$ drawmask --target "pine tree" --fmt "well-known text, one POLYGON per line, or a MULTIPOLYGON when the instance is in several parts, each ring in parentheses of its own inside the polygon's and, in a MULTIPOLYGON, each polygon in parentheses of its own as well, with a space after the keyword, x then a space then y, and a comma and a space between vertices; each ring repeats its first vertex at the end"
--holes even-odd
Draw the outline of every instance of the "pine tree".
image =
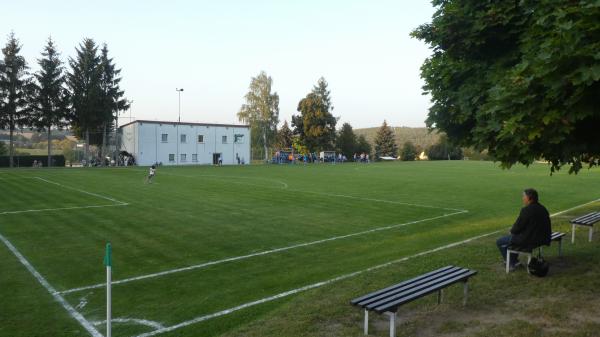
POLYGON ((102 113, 101 117, 102 123, 102 158, 106 155, 107 139, 107 132, 115 131, 115 152, 112 157, 117 161, 116 137, 116 133, 118 126, 118 116, 119 112, 128 109, 129 105, 124 95, 124 91, 121 90, 119 84, 121 80, 120 74, 122 69, 117 69, 112 58, 109 58, 107 45, 105 43, 101 51, 100 62, 101 69, 100 84, 102 96, 102 113))
POLYGON ((14 33, 10 33, 6 46, 2 49, 3 59, 0 63, 0 128, 4 129, 9 128, 9 165, 13 168, 14 144, 13 138, 16 127, 21 127, 26 125, 29 119, 29 110, 27 102, 28 90, 30 83, 28 76, 26 60, 19 53, 22 48, 14 33))
POLYGON ((72 106, 71 123, 76 136, 79 138, 85 138, 85 158, 89 163, 89 149, 90 141, 97 145, 102 140, 98 136, 98 132, 103 124, 104 104, 103 99, 104 95, 101 87, 102 69, 101 59, 98 54, 97 45, 92 39, 86 37, 76 50, 77 57, 69 59, 71 70, 67 77, 67 83, 71 93, 71 102, 72 106), (93 132, 94 139, 90 139, 90 132, 93 132))
POLYGON ((263 71, 257 77, 253 77, 249 87, 249 91, 245 96, 246 103, 242 105, 241 109, 238 113, 238 118, 241 122, 248 123, 251 129, 252 144, 254 154, 259 151, 262 144, 265 160, 268 160, 268 148, 274 143, 277 133, 277 125, 279 122, 279 97, 277 93, 272 91, 272 78, 263 71))
POLYGON ((322 76, 316 85, 308 95, 299 102, 297 110, 301 114, 292 116, 292 125, 294 128, 294 133, 299 136, 301 141, 310 151, 329 150, 333 149, 336 134, 335 131, 337 120, 332 114, 333 107, 331 103, 330 93, 327 82, 322 76))
POLYGON ((352 126, 348 123, 344 123, 338 134, 336 141, 336 146, 338 151, 340 152, 348 158, 352 157, 354 153, 357 153, 357 138, 353 131, 352 126))
POLYGON ((52 127, 60 128, 65 125, 69 110, 69 94, 65 87, 65 80, 64 69, 58 53, 51 38, 49 38, 45 47, 41 54, 42 58, 37 60, 41 70, 34 75, 36 81, 32 83, 32 91, 30 101, 30 105, 32 113, 31 120, 31 125, 35 127, 40 131, 47 130, 48 150, 48 166, 52 165, 51 154, 51 144, 52 146, 51 133, 52 127))
POLYGON ((388 126, 386 121, 384 120, 383 124, 377 132, 375 140, 375 156, 378 161, 382 156, 396 157, 398 149, 394 137, 393 130, 388 126))
POLYGON ((291 148, 293 144, 293 133, 291 129, 289 127, 287 120, 286 120, 283 125, 278 131, 277 136, 277 144, 280 149, 282 149, 291 148))

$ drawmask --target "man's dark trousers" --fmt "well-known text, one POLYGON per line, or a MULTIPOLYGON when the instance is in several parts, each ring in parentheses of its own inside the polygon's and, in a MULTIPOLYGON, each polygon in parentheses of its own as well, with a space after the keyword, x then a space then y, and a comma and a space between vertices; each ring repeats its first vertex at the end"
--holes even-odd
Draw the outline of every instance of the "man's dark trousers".
MULTIPOLYGON (((507 260, 506 259, 508 247, 509 245, 510 247, 512 235, 507 235, 500 238, 496 242, 501 254, 502 254, 503 260, 507 260)), ((512 253, 511 252, 510 259, 510 265, 514 265, 518 260, 518 254, 512 253)))

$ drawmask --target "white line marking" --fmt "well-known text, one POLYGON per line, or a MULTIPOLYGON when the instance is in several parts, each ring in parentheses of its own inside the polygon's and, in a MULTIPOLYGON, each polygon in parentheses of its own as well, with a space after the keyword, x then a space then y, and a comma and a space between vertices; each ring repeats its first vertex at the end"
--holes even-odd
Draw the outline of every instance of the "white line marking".
MULTIPOLYGON (((127 324, 130 323, 142 325, 154 328, 155 329, 161 329, 165 327, 160 323, 155 321, 153 321, 144 319, 126 318, 113 318, 112 317, 111 322, 119 323, 123 323, 127 324)), ((91 322, 94 326, 102 325, 106 324, 106 320, 102 320, 104 321, 95 321, 91 322)))
POLYGON ((149 337, 168 332, 184 327, 214 318, 232 313, 236 311, 260 304, 268 302, 292 295, 297 293, 316 288, 359 275, 364 273, 383 268, 418 257, 426 255, 460 245, 488 236, 499 233, 501 231, 496 231, 473 237, 412 255, 361 270, 339 276, 331 279, 308 285, 281 293, 268 297, 214 313, 202 316, 170 326, 150 332, 141 334, 135 337, 149 337))
MULTIPOLYGON (((238 179, 255 180, 259 180, 278 183, 283 186, 277 189, 288 189, 288 184, 282 181, 273 179, 264 178, 256 177, 234 176, 212 175, 204 175, 206 174, 198 175, 192 175, 194 176, 175 174, 166 172, 162 172, 158 174, 161 174, 188 178, 207 177, 219 178, 230 179, 238 179)), ((256 186, 268 188, 272 188, 274 187, 263 185, 252 184, 240 182, 233 182, 233 183, 246 185, 251 186, 256 186)))
POLYGON ((7 247, 37 280, 54 298, 58 302, 62 305, 62 306, 69 314, 72 317, 76 320, 94 337, 103 337, 103 335, 88 321, 67 302, 47 281, 25 258, 4 236, 0 234, 0 239, 7 247))
MULTIPOLYGON (((285 251, 297 248, 320 244, 333 241, 380 231, 392 229, 418 223, 423 222, 430 221, 464 213, 468 211, 460 211, 429 218, 417 220, 399 224, 391 225, 334 237, 288 246, 241 256, 232 257, 219 260, 211 261, 204 263, 165 271, 114 281, 112 283, 113 285, 120 284, 152 278, 159 277, 175 273, 183 272, 229 262, 285 251)), ((59 293, 64 294, 105 287, 105 283, 100 283, 94 285, 86 286, 65 290, 59 293)))
POLYGON ((102 205, 79 206, 57 208, 35 209, 28 210, 14 211, 10 211, 0 212, 0 215, 13 214, 25 213, 36 212, 55 211, 64 210, 83 209, 90 208, 96 208, 113 207, 126 206, 130 204, 124 203, 118 203, 120 204, 102 205))
MULTIPOLYGON (((196 175, 192 176, 186 175, 180 175, 171 173, 163 172, 163 174, 168 175, 189 178, 208 177, 241 179, 249 179, 271 181, 276 182, 283 185, 284 187, 276 189, 286 189, 287 191, 304 193, 334 197, 348 198, 352 199, 386 203, 402 205, 425 208, 438 209, 456 211, 466 211, 461 209, 452 208, 428 205, 386 200, 339 194, 332 194, 328 193, 296 189, 289 189, 288 184, 282 181, 271 179, 257 178, 251 177, 233 176, 211 175, 196 175)), ((274 188, 276 187, 237 182, 234 183, 252 186, 257 186, 267 188, 274 188)))
POLYGON ((59 186, 86 194, 100 198, 111 201, 116 203, 125 204, 125 203, 110 197, 109 197, 94 193, 79 189, 65 185, 52 181, 39 177, 35 177, 35 178, 45 182, 59 186))
POLYGON ((600 199, 596 199, 586 203, 575 206, 566 210, 561 211, 550 215, 553 217, 561 214, 566 213, 573 210, 586 206, 593 203, 600 202, 600 199))

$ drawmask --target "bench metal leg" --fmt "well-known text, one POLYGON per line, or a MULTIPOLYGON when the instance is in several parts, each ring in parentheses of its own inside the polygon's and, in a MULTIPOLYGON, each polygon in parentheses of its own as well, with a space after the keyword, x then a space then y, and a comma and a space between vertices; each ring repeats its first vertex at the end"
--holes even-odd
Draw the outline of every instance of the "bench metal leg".
POLYGON ((392 337, 396 337, 396 312, 386 312, 387 316, 388 314, 390 318, 390 332, 389 336, 392 337))
POLYGON ((562 256, 562 238, 561 238, 557 241, 559 242, 558 253, 559 256, 562 256))
POLYGON ((466 306, 468 298, 468 280, 466 280, 463 284, 463 306, 466 306))
POLYGON ((592 242, 593 230, 593 226, 590 226, 589 231, 589 237, 588 241, 591 242, 592 242))
POLYGON ((572 244, 574 244, 575 239, 575 235, 576 225, 574 224, 572 224, 572 244))
POLYGON ((511 251, 509 250, 507 250, 506 263, 506 273, 508 274, 510 271, 510 259, 511 251))
POLYGON ((369 314, 367 309, 365 309, 364 312, 364 335, 368 335, 368 330, 369 314))
POLYGON ((440 289, 438 292, 438 304, 441 304, 443 300, 443 289, 440 289))

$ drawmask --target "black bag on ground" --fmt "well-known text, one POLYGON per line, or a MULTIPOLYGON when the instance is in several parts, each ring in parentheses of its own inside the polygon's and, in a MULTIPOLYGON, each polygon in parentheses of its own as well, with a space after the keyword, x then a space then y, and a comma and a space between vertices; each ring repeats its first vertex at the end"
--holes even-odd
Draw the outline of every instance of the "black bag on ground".
POLYGON ((549 271, 549 264, 541 257, 535 258, 537 257, 532 257, 527 267, 529 273, 532 275, 539 277, 543 277, 547 275, 549 271))

